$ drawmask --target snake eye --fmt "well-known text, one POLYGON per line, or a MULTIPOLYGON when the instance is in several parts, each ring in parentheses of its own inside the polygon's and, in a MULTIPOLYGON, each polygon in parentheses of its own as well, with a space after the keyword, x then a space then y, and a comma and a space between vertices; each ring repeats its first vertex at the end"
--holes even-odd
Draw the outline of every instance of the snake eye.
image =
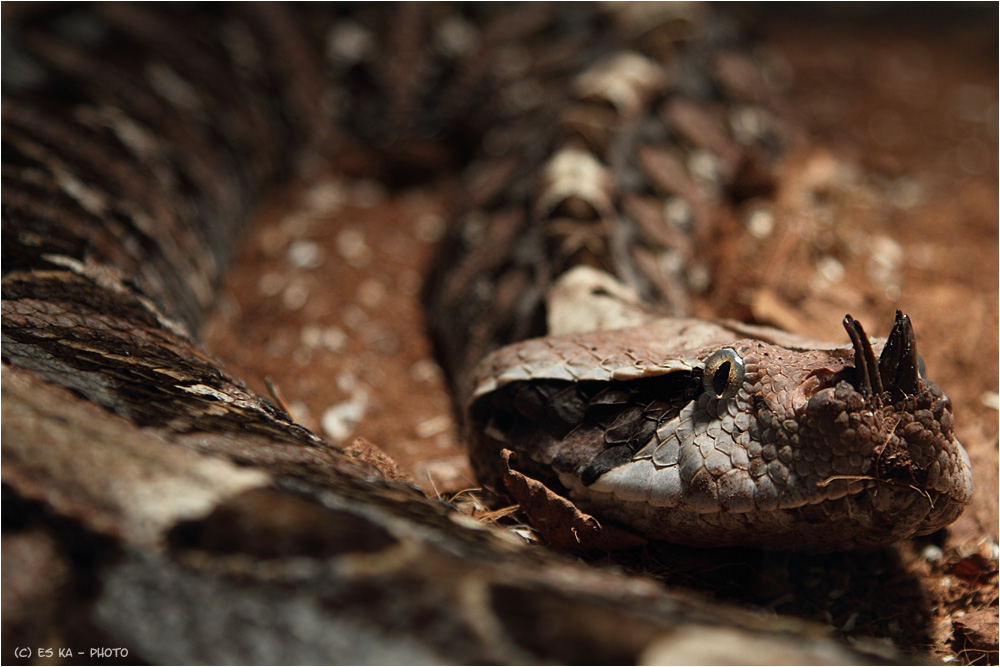
POLYGON ((731 348, 723 348, 714 353, 706 360, 702 378, 702 383, 705 390, 718 398, 725 400, 733 398, 744 380, 744 363, 741 357, 731 348))

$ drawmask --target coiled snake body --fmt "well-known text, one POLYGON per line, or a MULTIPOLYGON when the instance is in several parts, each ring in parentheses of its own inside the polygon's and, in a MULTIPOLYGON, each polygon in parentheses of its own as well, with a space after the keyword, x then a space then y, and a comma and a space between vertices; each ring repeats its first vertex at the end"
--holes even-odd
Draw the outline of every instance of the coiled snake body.
MULTIPOLYGON (((859 323, 847 318, 850 346, 822 346, 765 328, 688 319, 687 291, 701 274, 692 247, 721 211, 773 189, 773 165, 797 137, 776 96, 739 45, 736 31, 700 7, 605 14, 544 6, 450 12, 402 6, 385 15, 363 6, 333 20, 312 6, 298 14, 270 5, 230 10, 119 5, 21 11, 5 41, 13 74, 4 78, 4 321, 5 407, 31 405, 45 429, 58 422, 36 378, 64 388, 115 415, 130 436, 109 439, 110 461, 85 474, 59 462, 87 459, 67 431, 64 449, 43 453, 31 445, 40 435, 5 428, 5 482, 22 496, 129 545, 131 575, 156 590, 163 564, 146 568, 162 547, 270 557, 256 540, 281 530, 261 508, 275 504, 303 514, 331 512, 362 545, 384 548, 402 528, 351 528, 399 510, 355 511, 350 503, 374 493, 371 507, 387 507, 410 492, 383 480, 388 468, 374 453, 331 447, 251 392, 201 351, 194 333, 256 190, 286 173, 292 162, 359 138, 405 151, 429 135, 448 135, 459 152, 474 153, 463 210, 445 242, 425 296, 440 358, 464 406, 473 461, 483 483, 498 488, 509 472, 501 450, 515 450, 514 467, 604 519, 656 539, 701 545, 749 544, 818 550, 877 546, 949 525, 972 494, 967 456, 954 438, 948 397, 919 374, 912 326, 899 314, 889 340, 871 344, 859 323), (197 469, 203 483, 177 472, 193 501, 138 503, 141 485, 101 483, 113 468, 166 457, 164 442, 182 445, 176 470, 185 470, 184 455, 222 457, 197 469), (259 531, 227 533, 232 516, 255 517, 259 531), (141 453, 123 447, 149 437, 159 444, 141 453), (299 507, 303 496, 324 509, 299 507)), ((277 553, 339 556, 341 543, 282 535, 277 553)), ((531 660, 541 654, 495 647, 465 659, 531 660)), ((428 527, 442 531, 439 512, 409 496, 428 527)), ((99 613, 126 624, 125 595, 99 613)), ((137 629, 132 638, 154 652, 162 647, 137 629)), ((142 492, 174 500, 174 494, 155 484, 142 492)), ((492 629, 468 630, 481 643, 492 629)), ((194 559, 183 567, 215 572, 194 559)))

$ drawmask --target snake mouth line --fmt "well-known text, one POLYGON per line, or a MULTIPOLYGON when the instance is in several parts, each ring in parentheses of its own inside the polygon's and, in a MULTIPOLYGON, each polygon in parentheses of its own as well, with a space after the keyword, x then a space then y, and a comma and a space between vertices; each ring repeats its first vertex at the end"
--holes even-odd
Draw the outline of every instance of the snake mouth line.
MULTIPOLYGON (((922 514, 924 521, 956 502, 944 494, 902 481, 881 479, 870 475, 833 475, 819 482, 816 487, 826 490, 826 494, 810 498, 784 499, 776 503, 739 510, 720 505, 710 510, 681 502, 667 505, 650 505, 665 512, 683 511, 700 516, 740 515, 749 516, 793 512, 807 508, 842 507, 844 502, 867 506, 878 494, 888 493, 893 500, 882 501, 884 511, 891 514, 894 508, 911 505, 919 496, 926 504, 922 514), (837 482, 846 483, 838 492, 825 488, 837 482)), ((558 477, 576 501, 586 504, 602 498, 609 498, 617 495, 614 490, 595 491, 579 485, 572 475, 564 473, 558 477)), ((643 504, 636 501, 625 501, 634 505, 643 504)))

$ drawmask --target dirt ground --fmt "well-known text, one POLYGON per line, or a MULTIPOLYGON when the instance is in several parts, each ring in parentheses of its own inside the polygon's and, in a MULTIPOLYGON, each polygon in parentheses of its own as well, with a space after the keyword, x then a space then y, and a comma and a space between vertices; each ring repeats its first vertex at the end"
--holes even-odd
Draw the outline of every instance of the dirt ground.
MULTIPOLYGON (((973 462, 977 496, 962 518, 946 531, 875 553, 814 556, 741 550, 695 550, 660 544, 613 557, 607 564, 659 577, 664 583, 821 622, 855 642, 891 642, 911 653, 966 664, 997 664, 998 276, 997 18, 995 8, 963 20, 933 16, 750 16, 767 45, 765 53, 808 137, 808 148, 794 158, 773 205, 751 203, 720 227, 713 247, 705 250, 713 268, 713 288, 697 298, 697 314, 766 322, 819 338, 844 338, 840 321, 848 311, 874 335, 887 335, 897 307, 912 317, 927 373, 952 397, 958 434, 973 462)), ((374 178, 364 152, 339 158, 324 174, 292 187, 269 203, 245 240, 204 333, 209 348, 262 395, 278 395, 300 422, 336 443, 363 438, 383 448, 429 496, 474 488, 441 374, 430 355, 419 298, 422 276, 446 224, 449 178, 405 190, 392 190, 374 178)))

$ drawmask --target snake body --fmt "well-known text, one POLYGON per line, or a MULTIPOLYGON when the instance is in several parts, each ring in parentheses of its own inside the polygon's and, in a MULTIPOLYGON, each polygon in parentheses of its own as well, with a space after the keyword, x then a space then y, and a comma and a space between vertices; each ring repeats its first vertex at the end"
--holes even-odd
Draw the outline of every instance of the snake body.
MULTIPOLYGON (((954 439, 948 398, 924 378, 898 383, 898 358, 881 364, 882 387, 864 387, 859 363, 873 358, 867 347, 812 351, 800 340, 776 346, 749 333, 685 320, 651 320, 655 315, 685 315, 695 239, 710 229, 720 210, 772 187, 774 164, 796 135, 781 118, 780 100, 740 50, 733 30, 698 7, 632 16, 626 13, 586 19, 618 22, 605 38, 585 50, 569 48, 594 34, 592 27, 529 12, 506 28, 522 34, 505 38, 531 56, 513 82, 467 55, 451 67, 476 80, 494 81, 499 110, 469 179, 467 210, 442 250, 442 269, 429 282, 427 298, 444 363, 471 409, 468 421, 473 461, 487 484, 497 481, 499 441, 558 474, 560 484, 601 515, 632 525, 651 537, 703 544, 753 543, 789 547, 831 548, 880 544, 944 526, 956 517, 971 494, 967 457, 954 439), (544 330, 545 298, 580 264, 621 280, 648 322, 626 330, 518 344, 476 366, 493 349, 544 330), (733 350, 744 369, 741 385, 722 397, 698 389, 706 358, 723 348, 733 350), (543 89, 524 89, 532 81, 547 82, 543 89)), ((110 131, 122 150, 92 166, 141 197, 121 171, 136 157, 162 172, 159 162, 173 163, 184 178, 203 178, 201 212, 230 218, 246 205, 226 192, 228 177, 251 183, 280 167, 283 158, 259 132, 287 113, 269 103, 247 116, 224 95, 248 95, 247 83, 227 81, 225 71, 166 43, 161 54, 138 68, 126 63, 95 90, 98 103, 76 114, 88 134, 110 131), (262 144, 255 161, 228 176, 210 150, 218 117, 234 145, 262 144), (152 82, 155 92, 206 128, 201 135, 154 108, 147 92, 127 82, 138 75, 152 82), (132 119, 158 116, 171 143, 161 143, 132 119), (135 95, 136 111, 124 118, 102 98, 135 95), (209 94, 186 79, 198 75, 220 87, 209 94)), ((90 216, 122 210, 139 247, 154 244, 152 255, 113 258, 94 241, 61 260, 46 254, 28 262, 68 267, 107 261, 142 278, 140 299, 157 319, 194 323, 210 294, 207 284, 224 260, 226 236, 196 225, 169 240, 169 212, 161 205, 152 219, 119 194, 101 194, 67 166, 55 176, 90 216)), ((433 132, 443 121, 417 109, 417 90, 449 89, 447 81, 431 70, 420 88, 396 82, 400 62, 373 63, 389 101, 379 114, 353 121, 362 133, 433 132)), ((37 119, 26 102, 11 102, 6 113, 14 128, 11 146, 27 160, 65 161, 50 148, 69 130, 37 119)), ((73 55, 46 33, 26 31, 24 37, 40 55, 75 77, 100 68, 92 55, 73 55)), ((300 116, 299 126, 287 126, 285 141, 325 135, 322 102, 291 89, 289 104, 300 116)), ((154 18, 126 6, 107 13, 103 30, 123 30, 156 41, 154 18)), ((332 90, 345 95, 351 72, 369 67, 363 53, 342 53, 343 39, 330 42, 330 57, 343 71, 332 90)), ((248 46, 240 24, 221 17, 229 56, 239 63, 263 56, 248 46)), ((440 97, 453 116, 478 118, 483 113, 465 90, 440 97)), ((324 78, 295 42, 284 42, 296 77, 324 78)), ((892 349, 912 366, 915 349, 909 323, 898 320, 892 349)), ((376 103, 362 88, 345 117, 376 103)), ((619 329, 628 321, 611 314, 589 328, 619 329)), ((105 40, 111 62, 128 55, 125 45, 105 40)), ((33 231, 18 218, 9 218, 23 243, 33 231)), ((89 162, 87 139, 67 148, 89 162)), ((11 204, 34 215, 22 189, 11 204)), ((63 28, 71 39, 95 39, 84 29, 63 28)), ((42 90, 67 85, 59 78, 43 82, 42 90)), ((392 23, 404 43, 408 27, 392 23)), ((25 79, 28 99, 39 83, 25 79)))
POLYGON ((645 30, 572 76, 549 124, 514 144, 525 156, 545 145, 542 164, 477 201, 472 223, 459 224, 444 258, 459 265, 431 284, 430 299, 435 327, 465 406, 472 461, 482 481, 501 487, 503 448, 517 452, 529 475, 557 487, 599 518, 618 521, 652 538, 705 546, 749 544, 781 548, 823 550, 878 546, 950 525, 970 500, 972 487, 968 456, 954 437, 950 401, 936 385, 918 374, 915 336, 908 318, 898 313, 892 334, 873 349, 859 323, 845 323, 853 346, 818 343, 765 329, 687 319, 687 293, 696 279, 695 240, 742 200, 772 189, 780 156, 798 140, 792 122, 783 118, 780 100, 724 27, 706 27, 707 16, 669 14, 645 18, 645 30), (650 38, 680 20, 690 31, 683 36, 650 38), (492 226, 481 234, 469 228, 485 218, 492 226), (518 337, 545 332, 546 337, 515 343, 518 337))
MULTIPOLYGON (((379 590, 412 583, 408 575, 446 588, 441 572, 461 571, 480 588, 452 591, 446 606, 495 600, 550 600, 551 582, 524 588, 453 555, 485 538, 394 481, 378 457, 329 445, 252 392, 201 349, 195 332, 256 194, 317 154, 359 141, 384 147, 394 169, 411 174, 430 136, 448 138, 456 159, 470 159, 462 202, 425 293, 432 334, 463 411, 474 464, 484 484, 500 487, 502 448, 518 451, 520 468, 597 515, 655 538, 701 545, 749 544, 817 550, 875 546, 948 525, 970 499, 968 459, 953 435, 949 399, 918 372, 912 327, 901 315, 887 341, 872 344, 856 322, 847 326, 853 344, 822 346, 760 327, 689 319, 688 292, 705 286, 695 249, 721 213, 774 191, 775 165, 797 136, 777 97, 729 24, 700 6, 591 12, 572 7, 461 8, 399 6, 387 14, 368 6, 298 13, 270 5, 219 8, 112 6, 17 8, 3 45, 12 74, 4 77, 3 354, 6 389, 24 405, 55 388, 99 406, 74 421, 96 434, 101 415, 124 435, 93 440, 124 459, 119 443, 156 444, 135 461, 207 457, 189 504, 120 502, 112 465, 77 474, 72 436, 46 454, 5 419, 5 483, 25 498, 127 546, 128 564, 108 582, 139 582, 101 612, 123 628, 143 615, 129 612, 144 586, 185 613, 207 599, 223 620, 244 576, 265 583, 307 580, 339 601, 308 606, 323 611, 368 596, 344 594, 339 585, 397 574, 379 590), (361 552, 404 543, 368 569, 344 556, 342 540, 284 533, 267 508, 282 507, 357 538, 361 552), (578 301, 562 299, 581 266, 597 277, 582 290, 599 303, 581 325, 578 301), (319 551, 337 567, 305 571, 272 567, 272 550, 307 560, 319 551)), ((426 660, 531 662, 549 654, 539 648, 500 652, 494 626, 469 628, 459 619, 460 634, 484 652, 420 654, 426 660)), ((134 497, 156 497, 141 481, 175 473, 165 464, 132 477, 134 497)), ((662 632, 654 594, 633 627, 662 632)), ((225 625, 192 624, 220 642, 233 635, 225 625)), ((42 408, 43 423, 58 428, 62 418, 42 408)), ((153 643, 144 624, 132 636, 153 643)), ((625 651, 601 659, 637 660, 625 651)))
MULTIPOLYGON (((532 97, 513 85, 500 88, 500 137, 486 136, 486 154, 473 169, 484 186, 470 190, 471 212, 456 227, 442 265, 458 264, 431 280, 427 301, 458 390, 469 395, 472 456, 482 474, 497 465, 495 436, 558 471, 562 484, 604 515, 638 527, 650 536, 706 544, 757 543, 783 546, 877 544, 940 527, 954 519, 971 494, 967 458, 954 438, 948 401, 929 381, 908 379, 900 389, 897 370, 882 370, 883 388, 862 387, 860 361, 871 356, 856 342, 854 351, 805 352, 806 344, 768 348, 762 341, 696 323, 664 321, 566 343, 560 339, 522 344, 473 368, 488 351, 539 331, 544 298, 575 265, 588 264, 623 280, 652 314, 684 315, 692 238, 710 226, 718 209, 767 186, 772 165, 791 138, 765 81, 732 49, 733 36, 704 17, 675 11, 623 21, 613 46, 543 64, 547 46, 533 46, 545 23, 527 29, 523 41, 536 62, 529 74, 553 88, 532 97), (747 367, 742 385, 722 399, 696 389, 705 358, 723 347, 731 348, 747 367), (628 397, 641 379, 641 395, 656 408, 601 397, 607 387, 628 397), (591 402, 611 401, 621 412, 604 407, 597 423, 588 414, 591 402), (530 416, 518 404, 526 389, 538 394, 530 416), (584 387, 576 397, 549 386, 553 381, 584 387), (586 433, 593 443, 566 445, 562 436, 586 433), (819 507, 836 529, 816 528, 819 507), (861 496, 888 506, 885 518, 861 496), (498 400, 506 417, 484 413, 498 400), (890 503, 911 486, 914 497, 890 503), (911 507, 926 493, 923 512, 911 507), (649 387, 661 382, 663 395, 649 387)), ((157 256, 114 263, 141 276, 144 293, 190 323, 210 294, 205 284, 179 282, 177 275, 211 276, 226 242, 193 228, 182 246, 164 236, 163 226, 141 214, 131 214, 138 243, 155 243, 157 256)), ((213 128, 212 112, 183 79, 194 72, 190 56, 166 46, 165 60, 148 62, 146 73, 161 94, 213 128)), ((117 142, 158 169, 155 139, 100 102, 83 122, 91 128, 110 127, 117 142)), ((13 103, 7 113, 16 127, 12 144, 20 154, 43 160, 63 129, 36 121, 29 107, 13 103)), ((172 158, 195 177, 225 178, 203 138, 164 116, 174 147, 203 145, 198 163, 179 151, 172 158)), ((263 108, 254 119, 229 106, 232 122, 221 127, 238 143, 253 140, 254 127, 267 127, 263 108)), ((57 43, 37 34, 39 52, 76 72, 95 70, 85 56, 75 60, 57 43)), ((91 215, 133 207, 118 195, 78 197, 91 215)), ((115 23, 147 35, 153 26, 143 14, 124 8, 109 14, 115 23)), ((416 103, 404 85, 389 89, 388 115, 400 114, 416 103)), ((908 362, 916 354, 908 324, 898 323, 894 334, 908 362)), ((242 201, 222 198, 201 205, 222 215, 240 210, 242 201)), ((292 100, 306 120, 320 127, 316 100, 292 100)), ((252 178, 281 156, 258 151, 258 163, 236 178, 252 178)), ((233 36, 228 47, 236 60, 257 58, 233 36)), ((65 172, 62 191, 92 187, 65 172)), ((125 75, 98 94, 124 94, 125 75)), ((48 264, 96 261, 89 248, 82 255, 48 264)), ((610 315, 600 326, 617 330, 623 323, 610 315)), ((570 43, 581 37, 568 29, 560 38, 570 43)), ((415 111, 408 124, 431 123, 415 111)), ((323 76, 307 66, 294 76, 323 76)), ((200 74, 223 82, 222 70, 200 74)))

